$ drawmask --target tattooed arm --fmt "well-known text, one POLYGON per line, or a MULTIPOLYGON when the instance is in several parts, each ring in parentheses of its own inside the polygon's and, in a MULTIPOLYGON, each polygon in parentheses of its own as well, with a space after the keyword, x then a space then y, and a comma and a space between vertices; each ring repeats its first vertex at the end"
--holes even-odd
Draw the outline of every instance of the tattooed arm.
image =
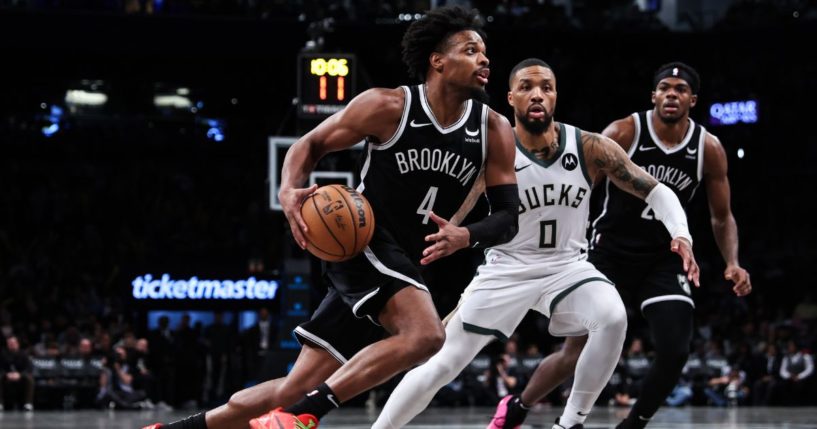
POLYGON ((475 181, 471 190, 457 212, 453 215, 449 221, 449 223, 459 226, 465 218, 471 211, 479 198, 485 191, 485 179, 484 177, 485 171, 483 167, 475 181))
POLYGON ((584 156, 591 179, 596 184, 596 179, 606 175, 616 186, 629 193, 642 199, 646 198, 658 183, 656 179, 632 162, 622 148, 614 140, 598 134, 582 131, 581 136, 584 156))
MULTIPOLYGON (((582 132, 581 136, 584 156, 592 180, 601 175, 605 175, 619 188, 646 201, 653 210, 656 219, 662 222, 672 237, 670 249, 682 257, 684 269, 687 273, 688 277, 695 285, 699 287, 699 269, 692 251, 692 240, 688 229, 686 215, 675 193, 666 186, 659 182, 630 160, 622 148, 614 141, 598 134, 582 132)), ((632 234, 639 234, 637 230, 632 234)))

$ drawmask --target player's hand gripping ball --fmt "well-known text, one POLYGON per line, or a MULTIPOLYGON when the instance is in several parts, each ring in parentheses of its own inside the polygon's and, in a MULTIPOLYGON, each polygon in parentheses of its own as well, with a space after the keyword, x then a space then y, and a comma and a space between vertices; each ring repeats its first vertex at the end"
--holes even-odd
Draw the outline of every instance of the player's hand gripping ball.
POLYGON ((347 260, 359 254, 368 244, 373 234, 375 221, 371 207, 367 199, 353 188, 343 185, 333 184, 318 188, 316 192, 307 197, 301 205, 301 215, 308 229, 305 235, 307 242, 307 250, 320 259, 331 262, 337 262, 347 260))

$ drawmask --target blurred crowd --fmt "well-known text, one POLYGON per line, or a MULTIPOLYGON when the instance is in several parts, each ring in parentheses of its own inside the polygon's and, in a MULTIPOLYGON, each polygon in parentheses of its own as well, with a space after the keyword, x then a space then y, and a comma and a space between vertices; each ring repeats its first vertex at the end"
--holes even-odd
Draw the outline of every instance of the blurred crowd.
MULTIPOLYGON (((262 308, 253 327, 239 332, 235 323, 226 324, 219 312, 211 325, 192 324, 186 315, 174 326, 163 316, 154 330, 139 329, 120 314, 76 320, 42 318, 36 323, 16 323, 9 312, 0 308, 0 331, 3 345, 0 349, 0 402, 5 410, 104 408, 128 410, 162 408, 192 410, 225 402, 232 392, 265 379, 265 367, 274 357, 278 321, 262 308)), ((726 323, 711 314, 700 314, 691 353, 681 379, 666 402, 671 406, 817 406, 817 384, 813 352, 817 322, 817 303, 808 298, 787 319, 778 321, 753 320, 740 324, 726 323)), ((491 406, 508 393, 520 393, 545 353, 558 350, 561 342, 541 332, 535 335, 519 331, 506 342, 489 344, 456 379, 435 395, 434 406, 491 406)), ((633 405, 652 358, 649 339, 641 337, 637 327, 628 338, 618 366, 597 404, 626 407, 633 405)), ((381 406, 399 379, 394 380, 362 397, 381 406)), ((541 402, 560 407, 567 398, 572 384, 569 380, 541 402)))
POLYGON ((191 323, 191 318, 186 314, 172 327, 168 316, 161 317, 155 329, 150 330, 140 327, 121 314, 111 314, 106 317, 73 320, 41 318, 37 323, 17 323, 8 311, 0 308, 0 329, 3 345, 0 350, 0 410, 13 410, 98 408, 130 410, 161 408, 166 410, 177 408, 192 410, 225 402, 232 392, 263 380, 268 351, 274 349, 277 330, 269 311, 260 309, 255 325, 239 331, 235 323, 225 323, 222 313, 216 313, 212 324, 191 323))

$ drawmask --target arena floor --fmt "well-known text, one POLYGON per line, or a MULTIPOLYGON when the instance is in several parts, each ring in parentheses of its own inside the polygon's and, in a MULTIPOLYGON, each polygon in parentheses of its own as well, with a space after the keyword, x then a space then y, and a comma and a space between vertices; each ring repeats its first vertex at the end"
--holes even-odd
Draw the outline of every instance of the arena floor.
MULTIPOLYGON (((653 429, 727 429, 804 428, 817 429, 817 407, 805 408, 696 408, 662 409, 649 427, 653 429)), ((148 423, 174 420, 185 416, 190 413, 150 411, 138 412, 116 411, 76 411, 72 412, 40 411, 29 413, 0 411, 0 429, 50 429, 54 428, 137 429, 148 423)), ((419 428, 465 428, 469 429, 484 428, 493 410, 485 408, 457 409, 434 408, 423 413, 408 427, 419 428)), ((332 428, 369 428, 377 414, 361 408, 334 411, 321 422, 321 427, 332 428)), ((622 417, 626 410, 618 408, 597 408, 588 421, 585 428, 612 428, 622 417)), ((528 427, 549 429, 559 413, 557 409, 543 408, 530 415, 527 421, 528 427)))

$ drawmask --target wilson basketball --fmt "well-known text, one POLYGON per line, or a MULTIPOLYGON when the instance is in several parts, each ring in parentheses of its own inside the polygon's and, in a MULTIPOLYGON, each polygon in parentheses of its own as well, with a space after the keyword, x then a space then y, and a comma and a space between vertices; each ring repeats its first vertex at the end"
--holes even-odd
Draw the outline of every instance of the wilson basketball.
POLYGON ((301 214, 308 229, 306 235, 308 251, 320 259, 331 262, 335 262, 347 260, 357 255, 367 246, 374 232, 374 216, 370 205, 366 198, 354 189, 344 185, 333 184, 319 188, 304 201, 301 207, 301 214))

